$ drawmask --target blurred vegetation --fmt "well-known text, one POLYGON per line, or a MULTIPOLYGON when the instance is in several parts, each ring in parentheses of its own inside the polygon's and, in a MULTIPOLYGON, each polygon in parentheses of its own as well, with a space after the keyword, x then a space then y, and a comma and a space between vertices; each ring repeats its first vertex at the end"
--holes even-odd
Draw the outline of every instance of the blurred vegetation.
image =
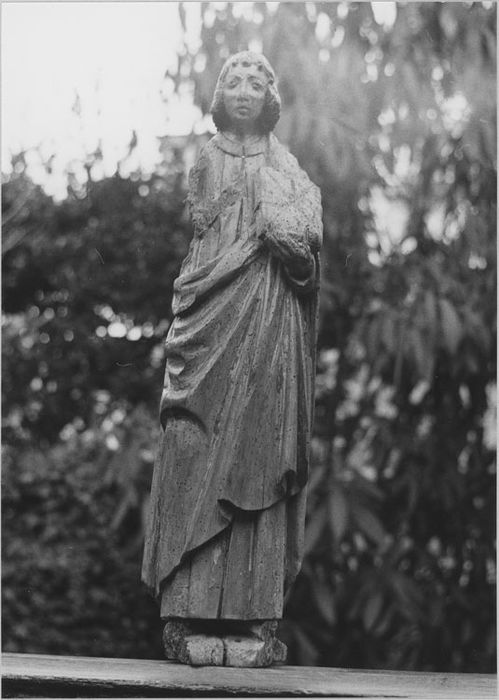
MULTIPOLYGON (((192 90, 197 104, 206 113, 220 66, 229 53, 246 48, 263 49, 278 74, 284 110, 277 132, 322 190, 325 224, 313 468, 310 479, 306 559, 288 603, 281 632, 293 664, 448 671, 495 671, 495 553, 496 159, 496 7, 491 3, 399 3, 393 27, 377 23, 369 3, 306 3, 268 5, 204 3, 200 50, 186 44, 176 73, 165 78, 178 90, 192 90)), ((169 325, 172 284, 192 233, 184 207, 186 167, 208 135, 194 136, 162 139, 163 166, 152 177, 137 172, 93 182, 92 167, 100 153, 88 157, 86 184, 68 174, 68 198, 57 204, 29 179, 25 153, 14 157, 12 173, 3 177, 3 436, 3 645, 7 651, 161 658, 160 632, 156 608, 139 583, 143 521, 158 431, 157 410, 163 375, 163 341, 169 325)))

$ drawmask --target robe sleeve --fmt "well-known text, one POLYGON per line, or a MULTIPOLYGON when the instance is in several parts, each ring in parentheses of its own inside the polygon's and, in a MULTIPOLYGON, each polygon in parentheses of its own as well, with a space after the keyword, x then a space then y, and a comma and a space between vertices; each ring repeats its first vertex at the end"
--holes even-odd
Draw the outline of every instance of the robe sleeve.
POLYGON ((305 172, 300 168, 296 159, 279 144, 274 149, 273 158, 269 166, 262 168, 259 181, 258 214, 260 221, 258 228, 260 237, 272 255, 280 259, 288 277, 295 288, 307 291, 314 288, 318 269, 318 252, 322 243, 322 210, 319 190, 310 180, 305 172))

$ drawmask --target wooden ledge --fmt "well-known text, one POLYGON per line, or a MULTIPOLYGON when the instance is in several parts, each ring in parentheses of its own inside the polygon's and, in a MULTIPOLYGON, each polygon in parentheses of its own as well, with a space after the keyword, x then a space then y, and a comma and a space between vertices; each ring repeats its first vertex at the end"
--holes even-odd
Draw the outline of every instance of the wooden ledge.
POLYGON ((481 699, 497 697, 497 682, 495 675, 352 670, 317 667, 301 667, 283 666, 266 669, 247 669, 212 667, 193 668, 168 661, 56 656, 5 653, 2 657, 2 697, 205 697, 252 696, 265 697, 302 696, 372 698, 416 698, 481 699))

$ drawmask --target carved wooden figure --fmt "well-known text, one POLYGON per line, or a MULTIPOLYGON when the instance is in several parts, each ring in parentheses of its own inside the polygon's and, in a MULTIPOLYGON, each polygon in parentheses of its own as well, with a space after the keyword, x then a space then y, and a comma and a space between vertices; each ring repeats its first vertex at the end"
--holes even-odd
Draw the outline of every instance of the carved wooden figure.
POLYGON ((164 641, 166 657, 197 665, 262 666, 285 660, 285 646, 274 637, 278 621, 282 616, 284 594, 301 568, 307 479, 312 421, 319 259, 322 234, 320 192, 272 133, 281 109, 273 70, 264 56, 244 51, 229 58, 220 72, 211 109, 218 132, 205 146, 189 177, 189 204, 194 227, 193 241, 174 286, 173 320, 166 342, 166 371, 160 413, 164 433, 154 471, 143 565, 143 579, 158 600, 165 624, 164 641))

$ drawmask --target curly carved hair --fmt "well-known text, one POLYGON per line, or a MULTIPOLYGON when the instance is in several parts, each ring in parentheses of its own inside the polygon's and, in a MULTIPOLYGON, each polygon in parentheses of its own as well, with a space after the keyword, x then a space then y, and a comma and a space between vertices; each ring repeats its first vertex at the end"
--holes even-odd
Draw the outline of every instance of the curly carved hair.
POLYGON ((261 54, 249 51, 243 51, 230 56, 223 65, 217 81, 210 110, 216 127, 220 131, 226 130, 230 125, 223 98, 223 87, 229 69, 239 64, 244 66, 255 65, 263 70, 268 80, 264 105, 257 122, 257 129, 262 134, 272 132, 280 116, 281 101, 276 84, 275 74, 268 60, 261 54))

